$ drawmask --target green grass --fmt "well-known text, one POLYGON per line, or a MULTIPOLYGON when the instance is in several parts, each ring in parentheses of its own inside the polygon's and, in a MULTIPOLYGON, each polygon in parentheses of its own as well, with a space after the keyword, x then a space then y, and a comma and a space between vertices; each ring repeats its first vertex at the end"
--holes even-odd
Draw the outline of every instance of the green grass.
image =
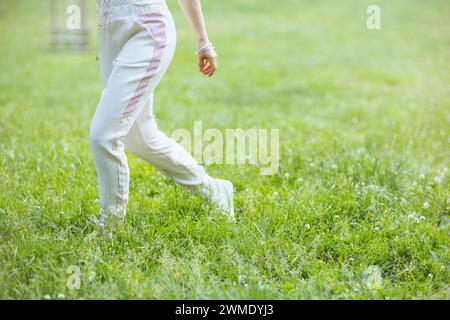
MULTIPOLYGON (((260 176, 257 166, 215 166, 208 168, 212 175, 229 178, 235 183, 238 221, 230 225, 199 199, 166 180, 148 165, 130 155, 131 193, 126 225, 109 239, 88 223, 89 217, 98 213, 96 177, 88 139, 89 126, 101 89, 95 57, 95 31, 92 35, 92 48, 88 54, 53 53, 48 49, 49 9, 46 2, 34 0, 4 0, 0 2, 0 162, 0 299, 41 299, 47 296, 79 299, 132 298, 194 298, 373 299, 450 298, 449 242, 450 76, 450 3, 445 0, 377 0, 382 10, 382 31, 369 31, 366 27, 366 7, 374 1, 357 0, 327 1, 273 1, 251 0, 204 1, 210 34, 220 54, 220 70, 213 79, 202 78, 196 69, 194 39, 174 0, 171 4, 179 30, 179 46, 174 62, 157 91, 155 108, 161 129, 169 133, 178 127, 192 130, 194 121, 202 119, 207 128, 280 128, 282 166, 276 176, 260 176), (70 276, 66 271, 72 265, 82 268, 81 289, 72 291, 66 284, 70 276), (382 280, 374 287, 369 285, 371 265, 380 269, 382 280)), ((95 30, 94 1, 91 2, 91 28, 95 30)))

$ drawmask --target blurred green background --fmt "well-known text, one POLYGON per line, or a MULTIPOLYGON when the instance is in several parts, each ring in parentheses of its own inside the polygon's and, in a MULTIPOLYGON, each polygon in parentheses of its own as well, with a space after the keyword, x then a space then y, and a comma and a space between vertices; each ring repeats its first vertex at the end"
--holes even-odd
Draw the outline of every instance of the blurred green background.
POLYGON ((167 0, 178 25, 178 48, 174 61, 156 92, 155 109, 160 127, 168 133, 177 128, 192 130, 194 121, 202 119, 204 128, 280 128, 281 168, 276 176, 261 176, 256 166, 211 166, 211 174, 231 179, 236 186, 237 224, 228 224, 211 209, 161 177, 154 169, 130 155, 131 199, 125 228, 106 240, 87 220, 98 212, 96 177, 88 140, 89 124, 101 92, 96 55, 96 18, 94 1, 89 1, 90 49, 82 54, 63 51, 53 52, 50 47, 50 2, 31 0, 0 0, 0 137, 0 298, 296 298, 319 299, 449 298, 449 255, 450 63, 450 3, 446 0, 311 1, 289 0, 203 1, 210 36, 220 56, 220 67, 214 79, 203 78, 197 70, 194 38, 175 1, 167 0), (382 30, 372 32, 366 28, 367 6, 377 3, 382 13, 382 30), (80 289, 67 288, 73 265, 81 271, 80 289))

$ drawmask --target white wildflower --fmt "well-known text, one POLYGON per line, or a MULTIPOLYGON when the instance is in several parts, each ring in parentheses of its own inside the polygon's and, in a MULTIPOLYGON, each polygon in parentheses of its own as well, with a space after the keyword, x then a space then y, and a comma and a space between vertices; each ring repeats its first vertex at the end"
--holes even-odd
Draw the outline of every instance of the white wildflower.
POLYGON ((434 182, 437 184, 441 184, 443 182, 443 178, 441 176, 437 176, 434 178, 434 182))
POLYGON ((369 266, 366 272, 367 277, 366 281, 367 287, 371 290, 378 289, 382 288, 383 282, 382 284, 383 280, 381 270, 379 266, 369 266))
POLYGON ((89 275, 88 279, 89 283, 92 283, 94 281, 96 276, 96 272, 92 271, 89 275))

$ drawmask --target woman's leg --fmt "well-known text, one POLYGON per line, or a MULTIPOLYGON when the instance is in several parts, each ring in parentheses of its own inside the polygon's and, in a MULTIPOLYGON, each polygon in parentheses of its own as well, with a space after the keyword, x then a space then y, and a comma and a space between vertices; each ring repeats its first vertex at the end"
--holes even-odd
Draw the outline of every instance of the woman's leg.
POLYGON ((190 192, 200 194, 213 204, 224 214, 230 217, 234 216, 233 199, 233 185, 228 181, 211 178, 205 171, 187 151, 173 140, 160 131, 157 125, 153 111, 153 97, 151 96, 145 107, 141 112, 124 140, 126 148, 136 155, 154 166, 165 175, 169 177, 175 182, 187 188, 190 192))
POLYGON ((150 98, 141 112, 124 140, 125 147, 140 158, 151 164, 175 182, 186 187, 200 185, 210 182, 212 179, 188 152, 181 146, 172 139, 168 137, 158 128, 153 111, 153 97, 150 98))
POLYGON ((167 8, 161 8, 161 12, 157 10, 137 17, 126 17, 122 19, 115 19, 100 35, 100 55, 102 66, 102 77, 105 87, 91 125, 91 145, 94 155, 99 184, 101 212, 100 224, 108 223, 109 218, 124 218, 128 199, 129 171, 122 140, 130 150, 153 165, 176 182, 187 187, 192 191, 203 194, 224 213, 233 216, 233 187, 230 182, 211 178, 189 153, 158 129, 153 113, 153 92, 169 65, 174 52, 176 39, 175 27, 167 8))
POLYGON ((129 170, 122 140, 128 133, 155 89, 170 63, 175 47, 175 30, 170 15, 163 11, 156 10, 138 17, 127 17, 115 20, 109 25, 111 37, 121 39, 121 32, 129 38, 114 61, 112 69, 107 81, 91 125, 90 137, 98 178, 101 210, 109 216, 123 218, 126 213, 126 206, 128 198, 129 170))

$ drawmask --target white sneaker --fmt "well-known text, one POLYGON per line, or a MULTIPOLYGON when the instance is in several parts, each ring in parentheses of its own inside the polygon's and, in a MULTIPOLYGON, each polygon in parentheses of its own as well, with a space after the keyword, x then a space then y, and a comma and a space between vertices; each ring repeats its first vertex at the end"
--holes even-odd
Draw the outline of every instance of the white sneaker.
POLYGON ((215 179, 214 182, 215 186, 215 190, 210 201, 217 206, 219 211, 223 214, 230 217, 234 217, 234 206, 233 202, 234 188, 231 182, 227 180, 215 179))
POLYGON ((234 216, 234 211, 233 198, 234 190, 233 185, 230 181, 226 180, 218 179, 211 179, 209 182, 203 185, 199 188, 194 188, 190 189, 195 193, 199 193, 207 199, 211 203, 216 206, 219 212, 228 217, 233 218, 234 216))

